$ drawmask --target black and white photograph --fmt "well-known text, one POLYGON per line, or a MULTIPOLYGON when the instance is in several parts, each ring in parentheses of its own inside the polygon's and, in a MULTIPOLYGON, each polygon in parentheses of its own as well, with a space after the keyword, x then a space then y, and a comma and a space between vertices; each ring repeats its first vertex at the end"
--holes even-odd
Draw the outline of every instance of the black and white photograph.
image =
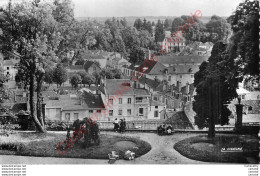
MULTIPOLYGON (((259 1, 255 0, 0 0, 0 169, 2 176, 30 176, 25 169, 31 165, 39 165, 39 172, 44 172, 40 165, 64 165, 64 169, 79 165, 105 165, 106 169, 112 165, 150 165, 163 166, 194 165, 198 167, 204 165, 239 165, 246 170, 246 176, 258 176, 260 125, 260 108, 259 1)), ((124 175, 125 169, 111 175, 124 175)), ((139 172, 131 170, 133 176, 139 172)), ((62 175, 58 171, 52 175, 62 175)))

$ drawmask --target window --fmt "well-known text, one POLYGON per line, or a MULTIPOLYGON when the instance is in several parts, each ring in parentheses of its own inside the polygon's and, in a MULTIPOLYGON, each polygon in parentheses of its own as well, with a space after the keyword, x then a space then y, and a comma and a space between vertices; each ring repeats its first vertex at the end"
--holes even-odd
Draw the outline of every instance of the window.
POLYGON ((128 98, 128 104, 131 104, 131 98, 128 98))
POLYGON ((171 81, 171 76, 169 76, 168 79, 168 81, 171 81))
POLYGON ((157 110, 155 111, 154 112, 154 117, 158 117, 158 110, 157 110))
POLYGON ((155 109, 158 109, 158 106, 155 106, 155 109))
POLYGON ((119 104, 122 104, 122 98, 119 98, 119 104))
POLYGON ((70 113, 65 113, 65 119, 66 121, 70 121, 70 113))
POLYGON ((122 110, 118 110, 118 115, 122 115, 122 110))
POLYGON ((139 108, 139 116, 143 116, 143 115, 144 111, 143 113, 143 108, 139 108))
POLYGON ((127 115, 131 115, 131 109, 127 109, 127 115))
POLYGON ((7 67, 7 70, 9 70, 9 67, 7 67))
POLYGON ((245 95, 242 95, 242 99, 245 99, 245 95))
POLYGON ((136 97, 136 103, 141 103, 143 98, 141 97, 136 97))
POLYGON ((109 116, 113 116, 113 110, 109 110, 109 116))
POLYGON ((113 106, 113 99, 111 98, 110 97, 109 101, 113 106))
POLYGON ((153 100, 158 101, 158 98, 156 97, 153 98, 155 99, 153 100))
POLYGON ((93 113, 93 110, 89 110, 89 113, 93 113))
POLYGON ((74 113, 74 120, 77 120, 78 118, 79 113, 74 113))

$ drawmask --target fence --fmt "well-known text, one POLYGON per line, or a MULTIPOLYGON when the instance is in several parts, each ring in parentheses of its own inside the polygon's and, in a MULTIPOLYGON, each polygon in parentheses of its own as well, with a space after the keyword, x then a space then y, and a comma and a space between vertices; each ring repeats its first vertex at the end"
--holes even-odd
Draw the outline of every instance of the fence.
MULTIPOLYGON (((142 131, 157 130, 157 127, 165 122, 164 121, 164 120, 151 121, 147 120, 145 121, 142 120, 138 121, 127 121, 126 124, 126 130, 138 130, 142 131)), ((112 130, 114 127, 114 125, 112 121, 99 121, 98 123, 101 130, 112 130)), ((192 129, 189 127, 189 123, 185 122, 176 122, 171 124, 174 130, 175 129, 192 129)))

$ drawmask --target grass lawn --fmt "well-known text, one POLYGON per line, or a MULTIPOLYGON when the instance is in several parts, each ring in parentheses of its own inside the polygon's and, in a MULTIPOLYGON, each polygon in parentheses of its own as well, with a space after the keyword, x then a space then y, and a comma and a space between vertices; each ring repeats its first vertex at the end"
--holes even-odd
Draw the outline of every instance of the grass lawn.
POLYGON ((217 135, 214 139, 210 139, 205 135, 202 136, 199 136, 188 138, 179 142, 174 145, 174 149, 184 156, 191 159, 208 162, 232 163, 259 163, 259 140, 257 137, 246 135, 217 135))
MULTIPOLYGON (((136 157, 143 155, 151 150, 151 145, 146 142, 136 138, 126 137, 118 135, 113 135, 101 134, 100 138, 101 140, 100 145, 93 145, 87 148, 83 148, 83 137, 79 142, 79 143, 68 149, 66 154, 60 154, 57 149, 56 149, 59 143, 64 142, 66 138, 66 134, 48 133, 44 134, 36 133, 17 133, 6 137, 0 137, 0 155, 3 154, 21 155, 28 156, 51 157, 74 158, 99 159, 108 159, 108 153, 111 153, 111 151, 115 151, 119 152, 121 159, 126 150, 130 150, 136 153, 136 157), (18 146, 16 150, 12 151, 3 149, 2 146, 6 144, 10 144, 18 146)), ((60 150, 63 152, 66 150, 60 150)))

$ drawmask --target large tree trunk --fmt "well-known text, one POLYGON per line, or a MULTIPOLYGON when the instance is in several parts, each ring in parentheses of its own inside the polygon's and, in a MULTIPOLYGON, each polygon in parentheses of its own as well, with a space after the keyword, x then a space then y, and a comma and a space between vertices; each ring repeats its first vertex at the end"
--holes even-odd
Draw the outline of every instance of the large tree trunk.
POLYGON ((208 137, 210 138, 214 138, 215 136, 215 123, 214 108, 214 87, 212 79, 210 83, 209 97, 210 103, 209 101, 210 105, 210 107, 209 105, 211 114, 209 121, 210 119, 209 126, 208 137))
POLYGON ((44 120, 42 119, 45 117, 42 117, 42 95, 41 93, 42 89, 41 91, 42 86, 42 82, 43 74, 39 75, 37 76, 39 76, 37 80, 36 79, 37 83, 37 107, 36 105, 37 111, 37 118, 41 124, 42 127, 45 128, 44 120))
POLYGON ((29 99, 30 109, 31 117, 33 120, 36 126, 37 130, 38 131, 43 133, 47 131, 44 128, 44 126, 42 126, 38 119, 35 115, 35 111, 34 98, 34 80, 35 76, 32 72, 30 75, 30 84, 29 91, 30 95, 29 99))

